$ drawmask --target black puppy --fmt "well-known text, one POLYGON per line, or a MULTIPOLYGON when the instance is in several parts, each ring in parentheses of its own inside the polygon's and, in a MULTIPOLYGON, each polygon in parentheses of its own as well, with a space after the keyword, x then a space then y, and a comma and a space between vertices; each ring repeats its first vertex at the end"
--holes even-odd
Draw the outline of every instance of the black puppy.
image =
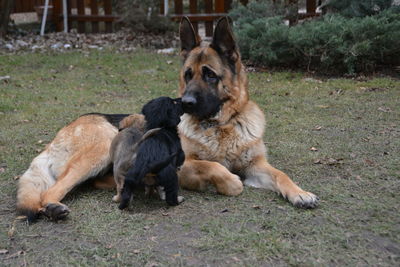
POLYGON ((138 145, 136 158, 134 163, 127 173, 124 184, 119 209, 123 209, 127 207, 132 197, 134 188, 141 184, 146 175, 153 174, 158 185, 163 186, 166 194, 166 202, 170 205, 178 205, 180 201, 178 199, 178 182, 177 169, 183 164, 185 157, 178 134, 177 127, 180 121, 180 117, 183 113, 181 99, 172 99, 168 97, 161 97, 152 100, 143 107, 142 113, 145 117, 146 123, 146 131, 152 131, 138 145))

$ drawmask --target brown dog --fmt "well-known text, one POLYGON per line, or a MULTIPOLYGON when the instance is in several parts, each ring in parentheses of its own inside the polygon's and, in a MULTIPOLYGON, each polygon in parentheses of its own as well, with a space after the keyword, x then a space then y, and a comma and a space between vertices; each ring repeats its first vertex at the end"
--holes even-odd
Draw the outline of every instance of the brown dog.
POLYGON ((179 126, 183 148, 186 155, 186 161, 180 173, 182 187, 197 190, 203 189, 209 184, 213 184, 220 193, 227 195, 239 195, 242 190, 241 178, 244 184, 253 187, 270 189, 281 194, 296 206, 306 208, 315 208, 319 199, 313 194, 305 191, 293 183, 291 179, 284 173, 272 167, 265 158, 266 150, 263 140, 265 121, 263 113, 255 103, 249 100, 247 78, 230 27, 228 18, 221 18, 215 28, 213 39, 210 44, 202 42, 196 35, 189 20, 185 18, 181 21, 180 34, 184 62, 180 74, 180 92, 185 113, 179 126))
MULTIPOLYGON (((210 44, 202 42, 196 35, 191 24, 187 18, 183 18, 180 27, 180 37, 184 62, 180 74, 180 92, 186 113, 183 117, 179 127, 182 145, 187 158, 179 173, 179 183, 184 188, 195 190, 204 190, 208 184, 214 185, 219 193, 227 195, 239 195, 243 189, 242 179, 245 185, 272 190, 279 193, 296 206, 306 208, 315 208, 319 200, 315 195, 300 188, 284 173, 272 167, 267 161, 265 155, 266 151, 263 141, 265 122, 263 113, 255 103, 249 100, 247 77, 227 18, 220 19, 215 28, 213 39, 210 44)), ((68 208, 60 202, 71 189, 91 177, 101 177, 110 166, 109 150, 112 141, 118 132, 118 126, 129 126, 133 116, 94 114, 90 114, 79 118, 59 131, 55 138, 40 155, 33 160, 29 168, 20 179, 17 198, 17 209, 27 215, 29 220, 34 220, 40 212, 55 220, 64 218, 69 212, 68 208)), ((116 186, 111 176, 109 179, 97 178, 98 187, 116 186)))

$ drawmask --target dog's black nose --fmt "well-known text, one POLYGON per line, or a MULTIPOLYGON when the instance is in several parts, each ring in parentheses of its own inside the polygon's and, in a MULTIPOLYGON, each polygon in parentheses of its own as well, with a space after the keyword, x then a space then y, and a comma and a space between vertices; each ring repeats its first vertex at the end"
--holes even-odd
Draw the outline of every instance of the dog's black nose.
POLYGON ((196 105, 197 102, 195 97, 189 95, 187 96, 183 96, 182 98, 182 102, 183 106, 187 107, 191 107, 195 105, 196 105))

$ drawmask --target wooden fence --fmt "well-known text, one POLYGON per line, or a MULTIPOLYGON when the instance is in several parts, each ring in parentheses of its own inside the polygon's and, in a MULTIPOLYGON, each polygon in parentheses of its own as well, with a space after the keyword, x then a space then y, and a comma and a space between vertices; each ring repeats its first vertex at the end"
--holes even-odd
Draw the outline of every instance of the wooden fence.
MULTIPOLYGON (((223 16, 226 16, 230 8, 231 8, 232 0, 205 0, 201 1, 195 0, 189 0, 189 7, 188 12, 184 12, 183 0, 174 0, 174 13, 170 15, 173 20, 180 20, 182 16, 187 16, 191 21, 194 27, 196 32, 198 32, 198 22, 204 22, 205 26, 205 32, 206 36, 211 36, 213 32, 213 22, 217 19, 223 16), (203 9, 199 7, 204 6, 203 9)), ((164 14, 164 1, 160 0, 160 14, 164 14)), ((242 4, 247 4, 248 0, 240 0, 242 4)))
MULTIPOLYGON (((97 33, 102 29, 107 32, 113 32, 113 23, 118 17, 112 14, 112 0, 67 0, 68 24, 69 29, 75 26, 80 33, 87 32, 97 33), (99 26, 104 22, 104 27, 99 26)), ((172 19, 178 21, 184 16, 188 16, 196 30, 198 31, 199 23, 205 23, 205 36, 211 36, 213 31, 213 25, 215 20, 226 15, 231 7, 232 0, 169 0, 169 4, 173 4, 174 13, 169 14, 172 19), (189 7, 183 4, 189 2, 189 7)), ((56 26, 56 31, 62 31, 64 27, 62 17, 62 0, 49 0, 52 7, 52 19, 56 26)), ((15 0, 15 7, 13 13, 26 12, 31 12, 35 11, 35 6, 39 6, 44 4, 44 0, 15 0)), ((316 10, 317 4, 317 0, 306 0, 306 13, 299 13, 297 18, 302 19, 317 16, 316 10)), ((164 14, 164 0, 160 0, 160 14, 164 14)), ((289 3, 297 3, 299 0, 288 0, 289 3)), ((239 0, 243 4, 247 4, 249 0, 239 0)))
MULTIPOLYGON (((99 33, 101 23, 105 24, 104 31, 107 32, 113 32, 113 23, 117 18, 117 16, 112 15, 112 0, 104 0, 100 1, 94 0, 67 0, 68 25, 70 29, 76 22, 78 31, 80 33, 89 32, 87 23, 91 25, 91 33, 99 33), (76 12, 72 12, 75 6, 76 8, 76 12)), ((56 31, 61 31, 64 27, 62 17, 62 0, 53 0, 53 20, 56 26, 56 31)))

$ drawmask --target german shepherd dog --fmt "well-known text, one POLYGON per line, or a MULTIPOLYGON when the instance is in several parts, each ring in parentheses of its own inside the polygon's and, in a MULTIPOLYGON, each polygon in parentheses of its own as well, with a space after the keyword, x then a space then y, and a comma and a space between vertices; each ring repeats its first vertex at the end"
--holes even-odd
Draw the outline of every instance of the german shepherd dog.
MULTIPOLYGON (((186 159, 178 175, 180 185, 184 188, 194 190, 203 190, 211 183, 219 193, 230 196, 235 196, 241 193, 244 185, 273 190, 289 200, 293 205, 303 208, 315 208, 319 202, 317 196, 300 188, 283 172, 271 166, 266 159, 266 150, 263 140, 265 121, 263 113, 255 103, 249 100, 247 77, 227 17, 223 17, 217 23, 211 43, 202 42, 196 34, 188 18, 183 18, 180 24, 181 54, 184 61, 180 73, 180 83, 179 90, 185 113, 179 126, 179 132, 186 159)), ((110 165, 109 149, 112 141, 118 132, 118 126, 129 126, 130 117, 115 115, 91 114, 79 118, 60 130, 46 149, 33 160, 29 168, 20 178, 17 196, 17 209, 28 217, 30 221, 35 219, 38 214, 42 213, 56 220, 64 218, 69 212, 69 208, 60 202, 71 189, 91 177, 95 177, 96 186, 101 188, 115 186, 113 177, 103 175, 110 165)))
POLYGON ((111 146, 111 156, 114 166, 114 176, 117 186, 117 195, 115 200, 120 200, 119 208, 123 209, 127 207, 133 194, 133 190, 140 185, 150 186, 149 179, 156 181, 151 183, 152 186, 158 185, 159 189, 160 197, 164 199, 164 195, 160 188, 165 192, 165 201, 170 205, 178 205, 183 199, 178 197, 178 183, 177 168, 183 164, 185 158, 180 141, 177 128, 180 121, 180 117, 183 113, 181 99, 172 99, 168 97, 160 97, 152 100, 143 107, 142 113, 145 117, 146 123, 146 132, 143 136, 135 127, 129 127, 118 134, 114 139, 111 146))

